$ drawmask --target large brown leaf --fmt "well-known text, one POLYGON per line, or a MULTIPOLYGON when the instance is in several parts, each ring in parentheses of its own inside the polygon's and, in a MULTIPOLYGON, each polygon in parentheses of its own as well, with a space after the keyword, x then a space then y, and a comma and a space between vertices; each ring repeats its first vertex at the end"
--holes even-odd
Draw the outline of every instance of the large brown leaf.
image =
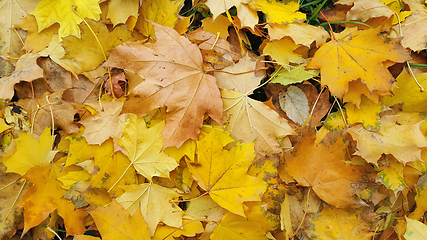
POLYGON ((128 101, 124 105, 123 112, 132 112, 143 116, 156 108, 163 107, 167 108, 166 124, 163 133, 165 142, 164 147, 171 146, 180 146, 188 139, 197 140, 203 121, 205 113, 209 114, 218 123, 222 124, 222 102, 215 77, 205 74, 202 68, 202 56, 198 47, 187 39, 178 35, 176 31, 168 27, 154 24, 157 42, 144 44, 136 43, 127 43, 119 46, 112 51, 109 59, 105 64, 106 66, 122 68, 140 75, 145 81, 138 85, 128 97, 128 101))

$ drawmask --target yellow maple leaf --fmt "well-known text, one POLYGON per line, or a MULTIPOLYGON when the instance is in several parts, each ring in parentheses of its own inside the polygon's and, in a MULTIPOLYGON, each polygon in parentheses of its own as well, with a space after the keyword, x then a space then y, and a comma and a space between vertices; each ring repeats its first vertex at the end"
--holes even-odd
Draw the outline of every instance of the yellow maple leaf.
POLYGON ((55 23, 60 23, 59 33, 58 31, 59 37, 64 37, 70 35, 80 37, 80 31, 78 24, 82 22, 84 18, 88 18, 98 20, 100 17, 101 10, 97 0, 42 0, 37 6, 35 10, 31 14, 35 16, 37 20, 38 28, 39 32, 49 27, 55 23))
POLYGON ((187 237, 193 237, 197 235, 195 234, 201 233, 204 231, 204 227, 200 221, 191 221, 187 219, 184 219, 183 222, 183 227, 182 227, 178 229, 173 227, 165 226, 159 226, 156 230, 155 234, 152 240, 173 240, 182 235, 186 236, 187 237))
MULTIPOLYGON (((396 78, 397 82, 397 87, 393 91, 393 96, 385 96, 380 98, 380 101, 388 107, 390 107, 398 104, 402 107, 402 111, 407 112, 422 112, 426 111, 427 107, 427 91, 420 91, 419 87, 414 80, 413 76, 405 70, 403 70, 400 75, 396 78)), ((418 82, 425 88, 427 87, 427 73, 416 73, 415 76, 418 82)))
POLYGON ((22 132, 19 137, 14 140, 16 144, 17 152, 13 155, 9 157, 3 158, 3 162, 7 167, 7 172, 14 172, 23 175, 31 168, 42 164, 51 162, 58 151, 52 151, 53 142, 52 141, 53 139, 49 128, 46 128, 37 142, 34 137, 31 133, 26 133, 22 132))
POLYGON ((380 120, 379 114, 382 110, 381 104, 376 104, 365 96, 362 96, 361 105, 358 107, 351 103, 346 103, 345 107, 347 115, 347 120, 350 125, 360 121, 367 130, 373 130, 377 129, 380 125, 379 118, 380 120))
POLYGON ((141 211, 143 217, 146 221, 150 235, 153 236, 159 222, 161 221, 167 225, 174 227, 180 227, 182 224, 182 211, 178 206, 170 202, 174 199, 180 196, 177 192, 172 189, 167 188, 151 183, 146 183, 138 185, 132 185, 124 186, 125 193, 115 200, 133 216, 137 211, 141 211))
POLYGON ((368 131, 360 125, 356 125, 351 127, 347 130, 355 141, 357 141, 357 150, 355 154, 364 158, 367 162, 377 164, 377 161, 383 153, 387 154, 391 154, 403 164, 413 161, 422 161, 421 156, 421 149, 427 146, 427 140, 420 130, 420 127, 423 121, 419 114, 403 113, 397 115, 386 115, 380 118, 381 125, 377 132, 368 131))
POLYGON ((299 8, 298 2, 294 1, 289 1, 286 3, 278 1, 272 0, 252 0, 248 3, 249 6, 258 11, 260 11, 266 14, 268 23, 277 24, 284 24, 299 21, 303 22, 306 18, 305 13, 298 12, 299 8))
POLYGON ((173 28, 175 27, 175 23, 177 22, 179 14, 178 13, 182 5, 183 0, 146 0, 142 2, 139 12, 140 14, 137 21, 134 29, 136 30, 146 37, 150 39, 155 39, 156 37, 155 31, 150 21, 165 26, 173 28))
POLYGON ((55 32, 57 32, 59 27, 58 25, 53 25, 49 28, 45 29, 39 33, 36 20, 33 15, 27 15, 24 19, 14 26, 15 28, 19 28, 27 31, 27 37, 23 47, 27 52, 31 52, 36 53, 42 50, 48 46, 55 32))
POLYGON ((28 231, 31 228, 36 226, 42 222, 55 210, 57 210, 59 215, 63 218, 67 230, 67 234, 83 234, 85 231, 84 220, 88 214, 82 209, 73 209, 75 208, 74 204, 62 197, 66 192, 66 190, 60 188, 61 184, 56 178, 60 177, 60 172, 63 166, 59 163, 46 163, 32 168, 22 177, 34 184, 24 195, 18 205, 24 207, 24 233, 28 231))
POLYGON ((319 26, 317 27, 304 23, 290 23, 284 25, 278 24, 272 25, 274 26, 268 25, 266 26, 269 32, 270 40, 278 40, 286 36, 291 37, 296 44, 300 44, 309 47, 316 40, 316 46, 320 46, 321 44, 325 43, 328 37, 329 37, 329 33, 323 28, 319 26))
POLYGON ((265 71, 252 71, 258 67, 257 61, 252 60, 247 55, 237 63, 224 69, 224 72, 216 72, 215 76, 218 80, 218 86, 225 90, 221 91, 224 105, 223 121, 226 125, 225 130, 229 132, 234 139, 247 143, 255 141, 255 148, 256 152, 268 155, 268 154, 283 151, 279 143, 278 139, 285 136, 294 134, 294 130, 289 126, 287 120, 279 116, 279 114, 263 103, 249 97, 258 86, 260 81, 264 77, 265 71), (232 75, 225 72, 238 73, 243 73, 245 74, 232 75))
POLYGON ((144 176, 146 178, 151 181, 152 177, 157 176, 169 178, 169 172, 176 168, 178 165, 175 159, 162 152, 163 144, 163 137, 161 133, 165 124, 163 121, 149 128, 147 128, 143 118, 139 118, 134 114, 130 114, 126 122, 122 123, 123 137, 117 140, 122 147, 126 149, 127 156, 131 162, 129 166, 134 166, 137 172, 144 176))
POLYGON ((290 68, 289 64, 290 62, 298 64, 306 62, 302 55, 294 52, 300 45, 295 44, 293 40, 289 39, 288 37, 284 37, 279 40, 274 40, 267 42, 263 51, 263 55, 270 55, 272 59, 276 61, 276 62, 284 67, 284 68, 289 70, 290 68))
POLYGON ((206 190, 214 201, 231 212, 239 215, 244 216, 244 212, 242 204, 246 201, 261 201, 260 197, 267 187, 267 183, 258 178, 247 175, 248 168, 252 162, 255 155, 253 149, 253 143, 247 144, 239 144, 228 151, 223 149, 224 145, 220 141, 221 131, 214 128, 208 135, 201 140, 197 142, 197 148, 196 153, 198 157, 197 162, 192 162, 188 161, 188 166, 194 178, 202 189, 206 190))
POLYGON ((91 20, 86 20, 90 27, 85 23, 80 24, 79 26, 82 32, 81 37, 69 36, 63 38, 63 45, 66 53, 64 58, 73 60, 80 68, 81 72, 93 70, 106 60, 104 59, 110 55, 110 50, 123 43, 124 42, 130 42, 135 40, 125 25, 115 27, 112 31, 109 31, 107 27, 103 22, 91 20), (96 38, 91 31, 92 29, 96 34, 96 38), (99 47, 99 43, 103 48, 99 47))
POLYGON ((370 231, 370 227, 369 223, 364 221, 361 216, 363 213, 363 209, 340 209, 330 206, 325 206, 321 212, 316 214, 312 214, 309 218, 311 223, 310 228, 306 229, 306 231, 310 237, 314 238, 325 239, 349 239, 362 240, 371 239, 374 233, 370 231))
POLYGON ((225 214, 221 221, 211 234, 211 239, 269 239, 265 236, 268 231, 275 229, 274 223, 271 219, 267 217, 266 212, 263 205, 251 204, 245 209, 246 218, 229 212, 225 214))
POLYGON ((381 182, 385 186, 390 190, 394 191, 395 195, 404 188, 409 188, 405 183, 404 170, 404 165, 391 155, 384 155, 378 162, 378 166, 376 170, 380 172, 377 173, 377 181, 381 182))
POLYGON ((409 60, 410 57, 406 50, 400 45, 397 39, 388 40, 388 44, 374 29, 353 32, 335 41, 331 41, 322 45, 317 51, 307 66, 308 69, 321 69, 321 80, 322 86, 328 86, 332 94, 338 97, 342 97, 348 90, 349 82, 359 79, 367 86, 371 93, 375 91, 384 92, 389 92, 395 79, 382 63, 388 60, 395 62, 403 62, 409 60))
POLYGON ((122 23, 126 23, 127 20, 132 16, 136 19, 138 15, 139 1, 137 0, 113 0, 109 2, 107 17, 110 18, 111 22, 115 25, 122 23))
POLYGON ((101 235, 102 239, 108 240, 127 239, 134 239, 147 240, 151 239, 147 227, 147 225, 140 211, 131 216, 114 199, 108 206, 104 207, 99 207, 94 210, 90 211, 91 216, 92 216, 101 235))

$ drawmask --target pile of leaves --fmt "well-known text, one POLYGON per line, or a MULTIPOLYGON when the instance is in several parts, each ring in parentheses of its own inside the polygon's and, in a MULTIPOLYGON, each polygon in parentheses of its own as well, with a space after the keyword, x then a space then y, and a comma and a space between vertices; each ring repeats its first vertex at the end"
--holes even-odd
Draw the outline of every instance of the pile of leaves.
POLYGON ((244 1, 219 0, 103 0, 29 0, 21 1, 3 0, 0 9, 1 66, 0 81, 0 239, 7 239, 170 239, 408 239, 426 239, 427 184, 427 115, 427 71, 426 47, 427 41, 427 9, 423 0, 332 0, 298 1, 251 0, 244 1))

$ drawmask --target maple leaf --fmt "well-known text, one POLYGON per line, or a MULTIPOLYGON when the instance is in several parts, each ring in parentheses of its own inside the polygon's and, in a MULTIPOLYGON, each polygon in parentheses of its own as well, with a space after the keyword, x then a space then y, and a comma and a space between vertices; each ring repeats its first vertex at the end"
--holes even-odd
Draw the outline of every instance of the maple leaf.
POLYGON ((150 21, 161 25, 173 28, 178 19, 178 14, 179 10, 182 6, 183 0, 147 0, 142 2, 139 11, 140 14, 137 21, 135 26, 135 30, 139 31, 141 34, 150 39, 155 39, 157 34, 156 30, 150 22, 150 21))
POLYGON ((305 59, 299 54, 294 52, 299 46, 295 44, 292 40, 287 37, 286 37, 279 40, 273 40, 269 42, 267 42, 263 51, 264 56, 265 55, 270 55, 272 58, 274 60, 285 68, 288 69, 290 68, 289 64, 290 62, 298 64, 306 62, 305 61, 305 59))
POLYGON ((244 216, 244 212, 242 204, 246 201, 259 201, 262 194, 266 188, 266 183, 258 178, 247 175, 247 171, 254 158, 253 143, 249 144, 239 144, 228 151, 223 149, 224 145, 220 143, 219 137, 217 131, 222 131, 213 128, 210 133, 200 141, 197 142, 197 148, 196 153, 198 157, 196 163, 188 161, 188 166, 194 178, 202 189, 208 191, 211 198, 221 206, 233 213, 244 216))
POLYGON ((353 124, 359 122, 361 122, 365 128, 365 129, 369 130, 373 130, 377 129, 380 125, 379 118, 380 120, 379 113, 381 112, 382 108, 381 104, 376 104, 365 96, 361 96, 361 104, 357 107, 351 103, 347 103, 345 106, 346 112, 348 117, 347 120, 349 124, 353 124))
POLYGON ((92 20, 86 20, 87 24, 85 23, 80 24, 79 27, 81 30, 81 37, 69 36, 63 38, 63 45, 66 53, 64 58, 71 59, 76 62, 82 72, 93 70, 106 60, 104 58, 110 56, 110 50, 123 43, 123 42, 136 41, 128 30, 126 26, 119 26, 114 28, 111 32, 104 23, 92 20), (92 31, 96 32, 96 37, 92 32, 92 31))
POLYGON ((278 143, 277 139, 285 136, 294 134, 294 132, 288 124, 286 119, 280 117, 278 113, 273 110, 263 103, 250 98, 249 95, 257 88, 259 83, 264 76, 264 72, 259 73, 253 72, 257 65, 256 61, 251 60, 249 56, 245 56, 237 64, 224 68, 224 72, 216 72, 215 76, 218 80, 218 87, 225 89, 230 89, 221 91, 224 104, 223 120, 226 125, 225 130, 229 132, 234 139, 247 143, 255 141, 255 151, 261 153, 268 154, 282 151, 278 143), (245 74, 232 75, 225 72, 238 73, 242 72, 245 74))
POLYGON ((203 121, 205 112, 221 124, 222 104, 219 93, 214 77, 203 72, 202 67, 202 57, 198 47, 179 35, 171 28, 154 24, 157 41, 153 43, 142 44, 136 43, 129 43, 119 46, 113 50, 109 59, 104 65, 112 67, 119 67, 138 74, 146 80, 134 88, 124 106, 123 112, 132 112, 143 116, 158 107, 166 107, 167 114, 165 127, 162 133, 165 139, 164 148, 170 146, 180 146, 188 139, 197 140, 203 121))
POLYGON ((39 224, 46 219, 50 213, 57 209, 59 215, 63 218, 67 230, 67 234, 83 234, 85 231, 84 220, 88 214, 82 209, 74 210, 74 205, 67 200, 61 197, 67 192, 59 187, 62 185, 56 179, 63 165, 59 165, 48 163, 32 167, 23 177, 26 180, 34 184, 24 195, 18 205, 24 207, 24 234, 31 228, 39 224))
MULTIPOLYGON (((403 70, 401 74, 396 78, 397 82, 396 85, 398 86, 393 91, 393 96, 384 96, 380 98, 381 102, 388 107, 390 107, 398 104, 404 112, 423 112, 427 107, 427 92, 423 91, 420 91, 420 88, 414 80, 412 75, 403 70)), ((422 87, 427 87, 427 73, 416 73, 414 75, 417 80, 422 87)))
POLYGON ((404 168, 403 164, 396 160, 397 159, 390 155, 386 155, 379 160, 378 161, 378 168, 375 170, 379 171, 377 174, 377 181, 381 182, 385 186, 389 189, 393 190, 396 196, 398 192, 407 187, 404 180, 404 168))
POLYGON ((82 22, 84 18, 88 18, 98 20, 100 16, 101 10, 97 0, 74 0, 70 1, 64 0, 42 0, 37 6, 35 10, 31 14, 35 16, 37 20, 38 28, 39 33, 44 29, 49 27, 55 23, 60 23, 59 33, 59 37, 64 37, 70 35, 80 37, 80 31, 77 25, 82 22))
POLYGON ((274 222, 267 218, 265 211, 261 205, 257 205, 253 204, 246 208, 245 214, 246 218, 229 212, 225 214, 221 221, 211 234, 211 239, 267 239, 266 234, 269 230, 274 230, 274 222))
POLYGON ((292 1, 285 3, 277 1, 259 0, 251 0, 248 4, 254 9, 262 12, 266 14, 268 23, 277 24, 284 24, 293 22, 298 21, 304 21, 306 18, 304 13, 298 12, 299 8, 299 3, 292 1))
POLYGON ((395 62, 403 62, 409 60, 410 57, 407 52, 399 43, 397 39, 388 40, 388 44, 374 29, 354 32, 335 41, 331 41, 322 45, 307 65, 307 69, 321 69, 321 80, 322 86, 328 86, 332 94, 338 97, 342 97, 348 90, 349 82, 359 79, 367 86, 371 93, 375 91, 384 92, 390 92, 392 84, 395 80, 383 63, 388 60, 395 62))
POLYGON ((14 85, 21 81, 25 81, 30 82, 38 78, 43 78, 43 70, 36 63, 37 59, 37 55, 31 53, 27 53, 22 56, 18 61, 15 68, 15 71, 9 76, 1 78, 0 85, 0 99, 11 99, 14 94, 14 85))
POLYGON ((169 226, 178 227, 182 225, 182 216, 181 209, 171 202, 175 198, 179 197, 179 194, 172 189, 162 187, 156 184, 148 183, 137 185, 132 185, 124 186, 125 193, 115 200, 133 216, 139 209, 143 217, 146 221, 150 235, 153 236, 159 222, 161 221, 169 226))
POLYGON ((340 131, 331 132, 324 138, 320 144, 316 145, 314 132, 310 131, 298 142, 292 150, 284 153, 285 164, 284 168, 298 183, 298 185, 311 187, 316 194, 323 200, 330 204, 340 208, 353 207, 357 207, 366 204, 354 194, 364 189, 370 181, 371 173, 368 168, 348 164, 344 161, 346 154, 348 141, 340 131))
POLYGON ((125 0, 112 0, 109 4, 108 9, 107 18, 109 18, 114 25, 116 25, 122 23, 126 23, 127 20, 131 17, 137 18, 138 14, 139 2, 138 0, 133 0, 129 1, 125 0))
POLYGON ((363 157, 367 162, 377 164, 377 161, 383 153, 387 154, 391 154, 402 163, 404 164, 411 161, 417 161, 421 160, 421 148, 427 147, 427 140, 420 130, 420 126, 424 120, 417 114, 404 113, 397 115, 387 115, 380 118, 381 126, 377 132, 369 132, 360 125, 351 126, 347 131, 357 143, 357 150, 355 154, 363 157))
POLYGON ((372 238, 373 232, 369 232, 369 224, 360 217, 364 214, 363 210, 355 209, 337 209, 330 206, 325 206, 321 212, 317 214, 311 214, 310 218, 312 225, 308 232, 310 237, 320 238, 327 239, 354 239, 361 240, 368 239, 372 238))
POLYGON ((133 216, 129 216, 129 213, 123 209, 123 207, 114 200, 106 207, 99 207, 94 210, 90 211, 90 213, 94 220, 96 224, 97 228, 100 232, 103 239, 109 240, 124 239, 136 239, 147 240, 151 239, 147 227, 147 225, 140 211, 137 211, 133 216))
POLYGON ((16 229, 22 215, 23 208, 18 208, 16 205, 21 199, 23 195, 28 189, 28 185, 20 181, 20 175, 13 173, 4 173, 3 168, 5 168, 0 166, 0 194, 2 197, 1 203, 0 220, 0 238, 13 235, 16 231, 16 229))
POLYGON ((130 165, 134 166, 137 171, 146 178, 151 181, 152 177, 157 176, 169 178, 169 172, 176 168, 178 165, 175 159, 160 151, 162 150, 163 144, 163 139, 161 132, 165 124, 164 122, 158 123, 150 128, 147 128, 144 119, 133 114, 128 116, 128 120, 124 123, 122 123, 123 137, 118 140, 119 144, 125 149, 128 157, 131 162, 130 165))
POLYGON ((427 239, 426 237, 427 231, 427 225, 419 221, 412 219, 409 218, 405 216, 405 217, 407 224, 406 230, 403 236, 408 240, 418 240, 427 239))
POLYGON ((325 29, 321 27, 317 27, 304 23, 298 23, 294 22, 296 23, 291 23, 283 25, 279 24, 274 24, 272 27, 270 24, 266 25, 270 36, 270 40, 277 40, 281 39, 285 36, 289 36, 296 44, 300 44, 309 47, 316 40, 316 46, 320 46, 321 44, 325 43, 328 37, 329 37, 329 33, 325 29))
POLYGON ((167 226, 159 226, 156 230, 155 234, 152 240, 174 240, 174 239, 183 235, 187 237, 195 237, 197 233, 198 234, 204 232, 204 228, 201 222, 199 221, 191 221, 187 219, 183 219, 183 227, 179 228, 179 229, 167 226))
POLYGON ((15 139, 16 144, 17 152, 11 156, 3 158, 3 162, 8 168, 6 172, 14 172, 23 175, 30 169, 35 166, 42 165, 42 164, 51 162, 58 151, 52 151, 53 139, 50 132, 50 128, 46 128, 40 136, 37 142, 34 137, 31 133, 21 133, 18 138, 15 139))
POLYGON ((87 103, 86 105, 90 106, 96 111, 95 114, 81 120, 79 122, 85 126, 85 130, 83 134, 89 144, 96 144, 100 145, 110 137, 121 138, 122 132, 119 122, 119 115, 122 110, 123 104, 123 100, 118 99, 114 100, 115 99, 103 100, 106 98, 99 100, 102 101, 102 108, 99 102, 87 103))
POLYGON ((22 45, 22 41, 19 39, 22 39, 21 33, 17 32, 13 30, 13 26, 15 25, 36 7, 37 1, 29 0, 21 0, 17 1, 9 0, 5 0, 1 2, 0 9, 0 36, 2 36, 2 42, 0 46, 0 53, 3 54, 8 52, 13 53, 19 53, 21 49, 22 45))
POLYGON ((425 11, 425 7, 421 4, 414 1, 407 4, 409 4, 410 9, 414 11, 411 15, 408 16, 402 24, 401 34, 404 38, 402 40, 402 47, 409 48, 414 51, 419 51, 425 48, 427 42, 426 39, 426 34, 425 32, 427 19, 426 21, 427 14, 425 11))

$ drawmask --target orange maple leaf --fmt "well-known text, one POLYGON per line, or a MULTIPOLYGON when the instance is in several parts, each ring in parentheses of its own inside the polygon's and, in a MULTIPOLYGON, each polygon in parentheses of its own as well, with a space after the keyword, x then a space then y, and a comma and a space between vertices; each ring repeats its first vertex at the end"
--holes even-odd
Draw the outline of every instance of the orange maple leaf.
POLYGON ((144 44, 136 43, 128 43, 119 46, 113 50, 105 66, 123 68, 139 75, 146 80, 134 88, 123 108, 123 112, 133 112, 142 116, 159 107, 167 107, 166 124, 163 133, 165 142, 164 147, 173 146, 180 146, 188 139, 197 140, 204 118, 205 113, 209 114, 216 122, 222 124, 222 102, 215 78, 205 73, 202 68, 203 60, 198 46, 181 36, 173 29, 153 23, 155 29, 157 42, 144 44))
POLYGON ((368 30, 358 31, 349 34, 335 41, 331 41, 321 46, 307 66, 308 69, 321 69, 321 77, 322 86, 328 85, 331 93, 338 97, 342 97, 348 90, 349 82, 359 79, 366 85, 372 94, 376 90, 380 92, 389 92, 391 87, 395 80, 383 63, 388 60, 395 62, 403 62, 411 59, 406 50, 402 47, 397 39, 388 40, 388 44, 373 28, 368 30))
POLYGON ((352 165, 345 163, 345 157, 347 153, 347 148, 348 140, 343 136, 343 132, 339 131, 331 132, 324 138, 320 144, 315 145, 315 135, 314 131, 309 131, 296 145, 293 150, 285 153, 285 169, 294 179, 298 181, 298 185, 311 187, 316 194, 323 200, 330 204, 340 208, 351 207, 357 207, 366 204, 354 194, 365 188, 370 180, 374 178, 373 172, 362 166, 352 165))

